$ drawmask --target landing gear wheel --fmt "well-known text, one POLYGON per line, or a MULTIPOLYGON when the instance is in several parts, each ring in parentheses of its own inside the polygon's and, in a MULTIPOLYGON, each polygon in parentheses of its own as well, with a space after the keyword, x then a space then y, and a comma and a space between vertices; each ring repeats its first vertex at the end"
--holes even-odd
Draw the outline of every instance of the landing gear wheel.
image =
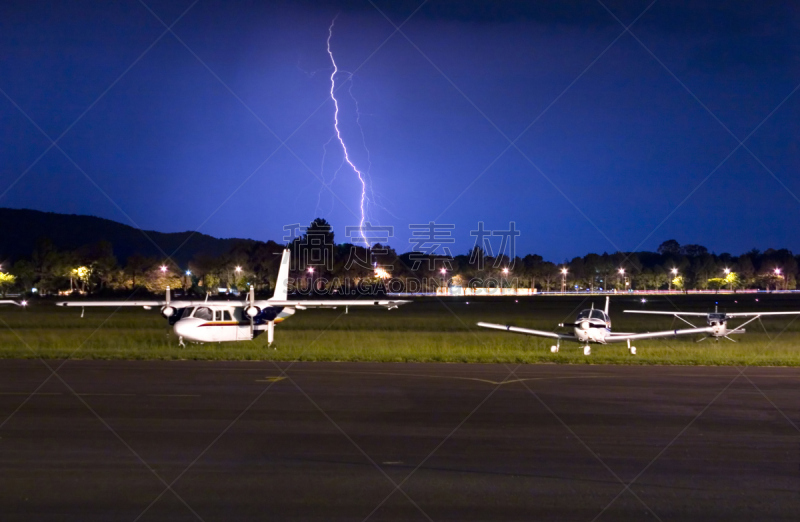
POLYGON ((591 355, 591 347, 588 345, 587 344, 584 348, 584 355, 587 356, 591 355))
POLYGON ((559 351, 559 347, 555 345, 554 345, 550 347, 551 353, 558 353, 559 351))
POLYGON ((185 344, 182 336, 179 336, 179 345, 181 348, 185 348, 185 344))
POLYGON ((637 351, 636 352, 636 347, 630 347, 630 354, 632 355, 636 355, 637 351))

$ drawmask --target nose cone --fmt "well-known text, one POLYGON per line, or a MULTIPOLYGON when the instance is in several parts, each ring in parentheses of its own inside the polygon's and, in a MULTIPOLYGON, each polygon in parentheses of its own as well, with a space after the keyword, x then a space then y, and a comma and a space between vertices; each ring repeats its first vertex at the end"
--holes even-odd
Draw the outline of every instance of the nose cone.
POLYGON ((581 329, 585 330, 589 330, 590 326, 589 322, 588 321, 584 321, 580 323, 580 325, 581 329))
POLYGON ((179 336, 189 340, 199 340, 197 335, 198 333, 198 326, 203 322, 193 318, 185 318, 176 322, 174 326, 174 332, 179 336))

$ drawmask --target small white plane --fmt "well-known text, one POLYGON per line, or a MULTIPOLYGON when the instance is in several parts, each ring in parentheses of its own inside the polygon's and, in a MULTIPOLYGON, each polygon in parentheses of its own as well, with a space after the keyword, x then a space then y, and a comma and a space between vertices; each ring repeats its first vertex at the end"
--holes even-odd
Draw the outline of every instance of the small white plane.
POLYGON ((612 333, 609 312, 609 297, 606 297, 605 310, 595 309, 593 303, 591 308, 583 310, 578 314, 574 323, 563 323, 557 326, 562 327, 574 327, 574 334, 564 334, 482 322, 476 323, 482 327, 529 335, 556 339, 556 345, 551 346, 551 353, 557 353, 560 348, 560 341, 565 340, 579 342, 584 344, 584 355, 591 355, 590 343, 607 344, 611 343, 626 342, 631 355, 636 355, 636 347, 631 345, 631 341, 643 339, 689 335, 701 333, 710 334, 713 328, 698 328, 641 333, 612 333))
POLYGON ((709 337, 714 338, 717 342, 721 337, 736 343, 729 335, 745 333, 744 326, 764 316, 775 316, 800 315, 800 311, 778 312, 739 312, 727 313, 718 311, 718 306, 715 305, 715 311, 708 313, 697 312, 663 311, 624 310, 624 313, 661 315, 670 315, 694 327, 696 326, 681 316, 688 316, 705 317, 710 331, 706 336, 696 342, 702 341, 709 337), (727 323, 728 319, 745 318, 751 318, 735 328, 728 329, 727 323))
POLYGON ((251 340, 266 331, 269 345, 274 342, 274 326, 294 314, 296 310, 304 310, 310 308, 342 308, 370 306, 383 307, 390 310, 411 301, 404 300, 288 300, 288 289, 290 254, 288 249, 283 251, 274 297, 264 300, 256 300, 252 286, 245 300, 218 301, 198 300, 171 300, 170 291, 167 287, 165 300, 147 301, 72 301, 55 303, 59 306, 76 307, 99 307, 140 306, 146 309, 161 307, 161 314, 168 319, 179 339, 179 344, 183 346, 183 339, 195 342, 225 342, 251 340))
POLYGON ((9 304, 11 304, 16 305, 22 307, 26 307, 28 302, 24 300, 20 302, 15 301, 11 300, 0 300, 0 305, 9 304))

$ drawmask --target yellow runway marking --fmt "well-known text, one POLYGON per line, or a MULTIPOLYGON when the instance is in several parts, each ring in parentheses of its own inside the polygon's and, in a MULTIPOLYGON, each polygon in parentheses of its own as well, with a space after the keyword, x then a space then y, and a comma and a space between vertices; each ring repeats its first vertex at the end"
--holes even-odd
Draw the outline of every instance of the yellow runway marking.
POLYGON ((272 383, 280 381, 285 379, 287 377, 280 376, 276 376, 274 377, 267 377, 264 379, 258 379, 254 382, 267 382, 272 383))

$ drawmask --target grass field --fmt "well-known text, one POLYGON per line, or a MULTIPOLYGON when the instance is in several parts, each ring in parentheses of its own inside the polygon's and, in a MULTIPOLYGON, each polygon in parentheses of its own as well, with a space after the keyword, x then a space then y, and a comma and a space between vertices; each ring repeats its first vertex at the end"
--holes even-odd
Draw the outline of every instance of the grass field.
MULTIPOLYGON (((420 298, 398 310, 352 310, 346 315, 340 310, 302 310, 276 328, 276 349, 267 348, 265 335, 251 342, 219 344, 190 344, 181 349, 173 332, 158 312, 139 309, 86 309, 84 318, 80 318, 80 309, 60 309, 42 301, 25 310, 14 307, 0 307, 0 358, 153 359, 263 360, 429 362, 676 364, 699 365, 800 365, 800 319, 776 318, 748 324, 747 333, 736 337, 737 343, 707 340, 698 344, 692 338, 637 341, 638 356, 629 355, 625 344, 593 345, 591 356, 584 356, 580 344, 564 342, 559 354, 550 354, 551 340, 485 330, 474 325, 479 320, 549 330, 561 322, 574 320, 576 312, 594 302, 596 307, 603 307, 603 296, 540 296, 511 298, 420 298)), ((640 332, 689 327, 670 318, 622 314, 622 309, 678 310, 708 312, 718 300, 721 311, 767 311, 800 310, 800 300, 790 295, 744 295, 648 297, 644 305, 637 296, 612 296, 611 316, 614 331, 640 332)))

